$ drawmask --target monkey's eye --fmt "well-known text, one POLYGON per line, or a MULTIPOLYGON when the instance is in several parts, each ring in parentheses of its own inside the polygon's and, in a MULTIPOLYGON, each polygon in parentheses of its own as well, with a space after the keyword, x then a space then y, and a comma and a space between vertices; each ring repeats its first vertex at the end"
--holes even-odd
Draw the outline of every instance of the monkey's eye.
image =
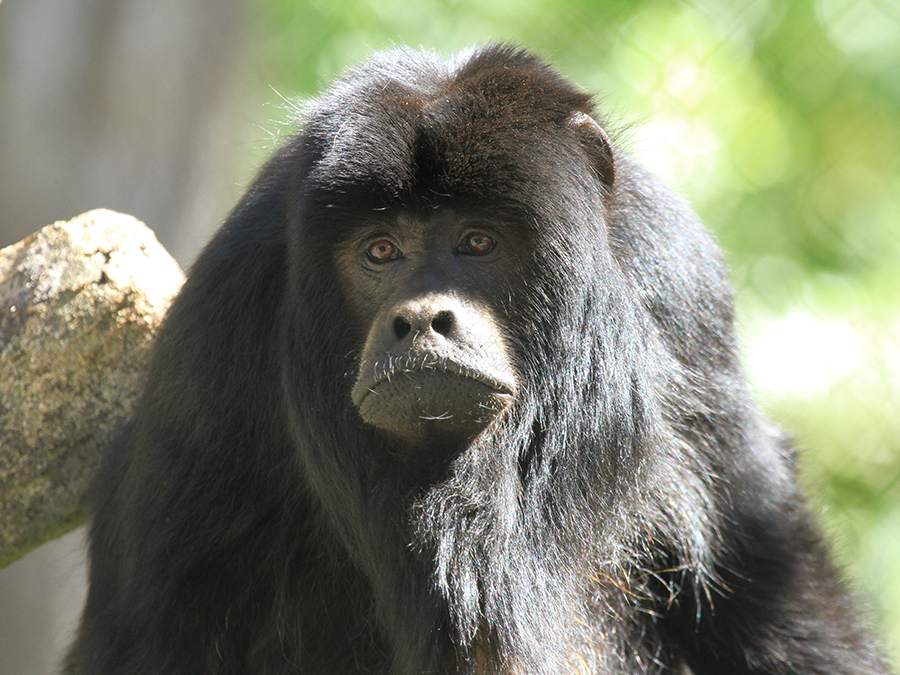
POLYGON ((368 246, 366 252, 367 256, 372 262, 380 264, 385 263, 400 257, 400 250, 393 242, 387 239, 378 239, 368 246))
POLYGON ((458 249, 458 252, 471 255, 485 255, 492 251, 496 245, 496 240, 483 232, 472 232, 467 235, 458 249))

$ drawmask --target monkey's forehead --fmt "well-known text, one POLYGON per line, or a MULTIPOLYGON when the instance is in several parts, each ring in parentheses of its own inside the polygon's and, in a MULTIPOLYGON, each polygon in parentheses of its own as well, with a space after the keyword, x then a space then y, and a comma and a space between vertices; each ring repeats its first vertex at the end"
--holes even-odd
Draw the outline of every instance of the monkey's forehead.
POLYGON ((533 54, 506 46, 496 45, 466 52, 446 60, 424 51, 401 50, 381 54, 341 79, 311 106, 303 134, 310 176, 319 189, 341 191, 366 189, 393 201, 426 195, 532 203, 537 189, 558 189, 571 194, 572 186, 565 185, 567 175, 584 176, 585 156, 568 123, 575 115, 593 114, 589 98, 533 54))

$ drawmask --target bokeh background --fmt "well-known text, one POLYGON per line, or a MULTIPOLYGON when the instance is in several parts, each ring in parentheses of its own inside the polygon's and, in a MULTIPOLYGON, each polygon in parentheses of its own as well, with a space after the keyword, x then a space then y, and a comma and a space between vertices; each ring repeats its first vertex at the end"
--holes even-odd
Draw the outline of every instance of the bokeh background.
MULTIPOLYGON (((870 603, 872 618, 897 664, 900 653, 900 0, 369 0, 6 0, 0 4, 0 247, 50 223, 99 206, 128 212, 145 221, 185 267, 218 224, 277 141, 288 132, 297 100, 313 96, 344 70, 377 49, 403 44, 450 52, 474 43, 504 39, 544 54, 584 89, 595 93, 616 139, 692 203, 725 248, 734 274, 747 370, 770 417, 793 434, 802 453, 803 476, 813 507, 853 582, 870 603)), ((0 573, 0 675, 43 675, 54 671, 84 598, 82 530, 40 548, 0 573)))

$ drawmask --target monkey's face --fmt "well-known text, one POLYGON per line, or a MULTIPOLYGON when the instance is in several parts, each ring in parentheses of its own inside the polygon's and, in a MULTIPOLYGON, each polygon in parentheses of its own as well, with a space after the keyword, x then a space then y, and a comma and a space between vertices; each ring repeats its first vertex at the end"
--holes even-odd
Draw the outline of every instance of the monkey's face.
POLYGON ((500 223, 464 217, 448 210, 425 219, 409 216, 360 228, 338 248, 336 260, 342 282, 365 336, 351 397, 364 421, 393 435, 412 440, 430 433, 471 436, 489 423, 515 398, 518 384, 507 331, 514 285, 520 282, 524 244, 515 230, 500 223))

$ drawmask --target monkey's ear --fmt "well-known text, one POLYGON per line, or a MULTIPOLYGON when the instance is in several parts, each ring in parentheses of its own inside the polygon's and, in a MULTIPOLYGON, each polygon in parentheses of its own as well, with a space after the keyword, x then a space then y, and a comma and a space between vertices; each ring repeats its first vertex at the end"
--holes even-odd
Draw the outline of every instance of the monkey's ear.
POLYGON ((602 184, 608 189, 612 188, 615 177, 615 166, 611 143, 609 137, 599 124, 590 116, 582 112, 575 112, 569 119, 569 123, 580 139, 583 147, 590 160, 595 174, 602 184))

